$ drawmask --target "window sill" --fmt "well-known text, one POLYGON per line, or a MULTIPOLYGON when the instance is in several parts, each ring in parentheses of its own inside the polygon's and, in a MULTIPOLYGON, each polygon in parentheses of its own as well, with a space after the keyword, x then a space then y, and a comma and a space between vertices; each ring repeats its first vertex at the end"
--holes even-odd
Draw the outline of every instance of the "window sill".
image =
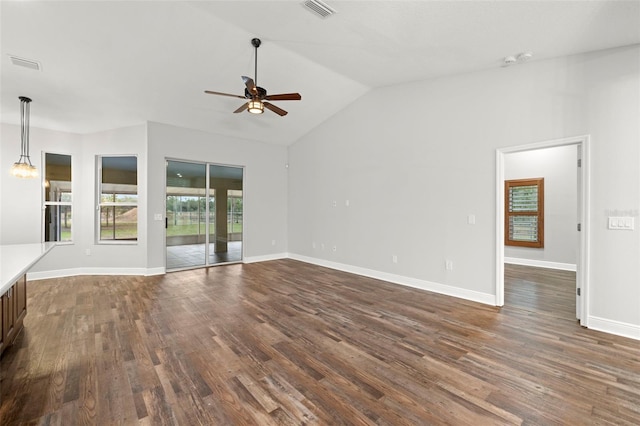
POLYGON ((102 240, 95 243, 98 245, 138 245, 138 241, 117 240, 113 241, 107 240, 102 240))

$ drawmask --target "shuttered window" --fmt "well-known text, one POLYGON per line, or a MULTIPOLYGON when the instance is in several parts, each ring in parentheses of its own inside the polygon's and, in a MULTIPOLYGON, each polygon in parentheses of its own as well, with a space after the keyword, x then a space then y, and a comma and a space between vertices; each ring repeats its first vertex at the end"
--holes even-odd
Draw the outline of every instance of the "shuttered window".
POLYGON ((544 178, 531 179, 511 180, 505 181, 505 245, 544 248, 544 178))

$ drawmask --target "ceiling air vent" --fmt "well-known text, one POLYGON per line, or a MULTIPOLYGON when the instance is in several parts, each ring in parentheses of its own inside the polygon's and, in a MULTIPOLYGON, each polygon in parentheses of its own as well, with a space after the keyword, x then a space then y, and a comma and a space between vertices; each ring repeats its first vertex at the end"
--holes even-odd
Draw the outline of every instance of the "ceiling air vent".
POLYGON ((302 5, 316 15, 322 18, 325 18, 336 13, 336 11, 321 1, 319 0, 307 0, 302 3, 302 5))
POLYGON ((27 68, 34 70, 39 71, 41 70, 41 66, 39 62, 37 61, 32 60, 11 55, 9 55, 9 57, 13 65, 19 66, 27 68))

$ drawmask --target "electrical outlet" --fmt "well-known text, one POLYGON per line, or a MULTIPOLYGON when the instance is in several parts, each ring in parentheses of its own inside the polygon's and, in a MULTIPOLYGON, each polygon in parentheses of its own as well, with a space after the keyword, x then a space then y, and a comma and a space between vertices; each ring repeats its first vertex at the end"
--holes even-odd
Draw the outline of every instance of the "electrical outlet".
POLYGON ((398 259, 397 255, 392 255, 392 261, 395 265, 396 264, 398 263, 398 259))
POLYGON ((273 240, 272 241, 271 243, 273 247, 274 246, 276 245, 276 240, 275 239, 273 240))
POLYGON ((335 252, 337 251, 337 246, 334 245, 332 249, 334 253, 335 252))
POLYGON ((85 250, 85 254, 88 256, 92 255, 91 254, 91 250, 88 248, 86 249, 85 250))
POLYGON ((446 260, 445 263, 445 269, 449 271, 453 271, 453 262, 450 260, 446 260))

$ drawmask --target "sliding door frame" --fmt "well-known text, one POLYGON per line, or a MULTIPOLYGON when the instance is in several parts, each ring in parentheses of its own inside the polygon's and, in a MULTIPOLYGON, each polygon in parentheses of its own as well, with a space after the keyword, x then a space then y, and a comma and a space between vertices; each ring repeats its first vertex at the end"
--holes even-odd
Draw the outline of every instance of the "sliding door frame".
MULTIPOLYGON (((244 207, 245 193, 244 184, 246 171, 244 166, 218 163, 214 162, 188 160, 174 157, 165 157, 164 190, 164 201, 163 199, 164 211, 163 213, 165 222, 164 231, 165 271, 167 271, 167 222, 168 218, 167 213, 167 187, 168 183, 166 170, 170 161, 177 162, 201 165, 205 166, 205 214, 206 218, 205 225, 205 260, 204 264, 170 269, 171 272, 175 271, 210 267, 211 266, 239 263, 244 262, 245 254, 244 228, 245 222, 244 207), (210 203, 212 188, 210 188, 211 178, 211 166, 226 167, 240 169, 242 172, 242 199, 243 207, 241 216, 242 224, 241 252, 239 260, 211 263, 210 258, 211 253, 210 249, 211 243, 215 244, 215 241, 210 241, 210 203)), ((215 201, 215 193, 213 197, 215 201)))

